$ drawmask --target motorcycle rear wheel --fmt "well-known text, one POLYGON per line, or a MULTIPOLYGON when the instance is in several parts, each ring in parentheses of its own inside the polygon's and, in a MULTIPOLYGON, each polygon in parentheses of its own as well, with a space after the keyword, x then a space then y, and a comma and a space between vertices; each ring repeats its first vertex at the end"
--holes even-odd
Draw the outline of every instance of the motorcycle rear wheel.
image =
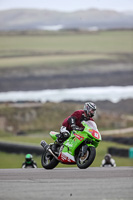
POLYGON ((96 151, 95 147, 91 147, 93 146, 89 147, 88 148, 84 156, 82 156, 82 149, 81 151, 82 147, 80 150, 76 159, 77 166, 81 169, 85 169, 89 167, 92 163, 94 160, 96 155, 96 151))
POLYGON ((48 152, 46 151, 44 151, 41 158, 41 163, 43 167, 43 168, 48 169, 52 169, 56 167, 58 165, 59 161, 58 160, 57 161, 55 157, 48 152))

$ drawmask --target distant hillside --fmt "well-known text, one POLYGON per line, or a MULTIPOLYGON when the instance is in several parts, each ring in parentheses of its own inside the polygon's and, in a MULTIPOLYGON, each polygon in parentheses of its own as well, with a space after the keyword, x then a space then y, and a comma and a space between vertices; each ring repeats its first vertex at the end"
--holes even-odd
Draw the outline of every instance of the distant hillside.
POLYGON ((58 29, 62 28, 67 29, 97 29, 108 29, 133 28, 133 13, 132 11, 128 12, 118 12, 110 10, 103 10, 93 9, 85 10, 81 10, 74 12, 60 12, 48 10, 28 9, 15 9, 10 10, 0 11, 0 30, 14 30, 45 29, 58 29))

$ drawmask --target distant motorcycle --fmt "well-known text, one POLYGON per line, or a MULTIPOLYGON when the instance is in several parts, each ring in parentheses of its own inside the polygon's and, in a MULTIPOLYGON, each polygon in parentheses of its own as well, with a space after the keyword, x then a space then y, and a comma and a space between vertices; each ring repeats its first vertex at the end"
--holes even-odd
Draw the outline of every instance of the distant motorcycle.
POLYGON ((105 155, 103 161, 102 159, 101 167, 116 167, 116 165, 115 160, 112 158, 111 153, 110 155, 109 153, 105 155))
POLYGON ((24 168, 37 168, 37 165, 33 164, 34 165, 27 165, 25 164, 21 167, 24 168))
MULTIPOLYGON (((71 131, 71 135, 70 136, 61 146, 57 146, 57 147, 56 151, 52 151, 54 143, 49 144, 49 145, 43 140, 41 141, 41 145, 44 149, 42 156, 41 161, 42 166, 46 169, 51 169, 55 168, 58 164, 60 162, 63 164, 77 164, 77 165, 80 169, 84 169, 89 167, 93 162, 95 158, 96 154, 96 148, 101 140, 101 135, 97 128, 97 126, 95 122, 90 120, 88 121, 83 121, 82 124, 84 126, 84 130, 82 131, 77 131, 75 130, 71 131)), ((50 131, 50 135, 54 141, 56 140, 59 134, 60 133, 56 132, 50 131)))
POLYGON ((25 162, 22 164, 22 168, 37 168, 37 164, 36 163, 33 159, 33 156, 30 154, 26 154, 25 158, 25 162))

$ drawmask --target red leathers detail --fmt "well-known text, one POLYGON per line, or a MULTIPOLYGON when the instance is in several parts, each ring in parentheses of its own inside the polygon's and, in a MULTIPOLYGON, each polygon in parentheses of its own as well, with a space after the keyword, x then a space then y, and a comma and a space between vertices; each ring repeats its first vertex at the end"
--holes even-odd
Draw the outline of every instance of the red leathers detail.
MULTIPOLYGON (((70 117, 74 117, 75 119, 75 124, 79 127, 85 128, 84 127, 81 123, 82 121, 82 115, 85 114, 83 110, 77 110, 79 111, 75 111, 71 116, 69 116, 63 121, 62 126, 65 126, 68 131, 71 131, 72 129, 68 121, 68 120, 70 117)), ((89 120, 95 121, 91 118, 89 120)))

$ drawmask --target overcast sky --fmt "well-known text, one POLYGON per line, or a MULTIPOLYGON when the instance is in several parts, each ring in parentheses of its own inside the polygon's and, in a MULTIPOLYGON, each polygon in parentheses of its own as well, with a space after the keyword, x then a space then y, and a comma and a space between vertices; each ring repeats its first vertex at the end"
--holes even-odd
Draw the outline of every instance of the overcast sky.
POLYGON ((83 9, 95 8, 104 9, 112 9, 118 11, 129 10, 133 10, 133 0, 0 0, 0 10, 3 10, 17 8, 29 8, 44 9, 48 9, 62 11, 68 11, 66 12, 73 11, 83 9))

